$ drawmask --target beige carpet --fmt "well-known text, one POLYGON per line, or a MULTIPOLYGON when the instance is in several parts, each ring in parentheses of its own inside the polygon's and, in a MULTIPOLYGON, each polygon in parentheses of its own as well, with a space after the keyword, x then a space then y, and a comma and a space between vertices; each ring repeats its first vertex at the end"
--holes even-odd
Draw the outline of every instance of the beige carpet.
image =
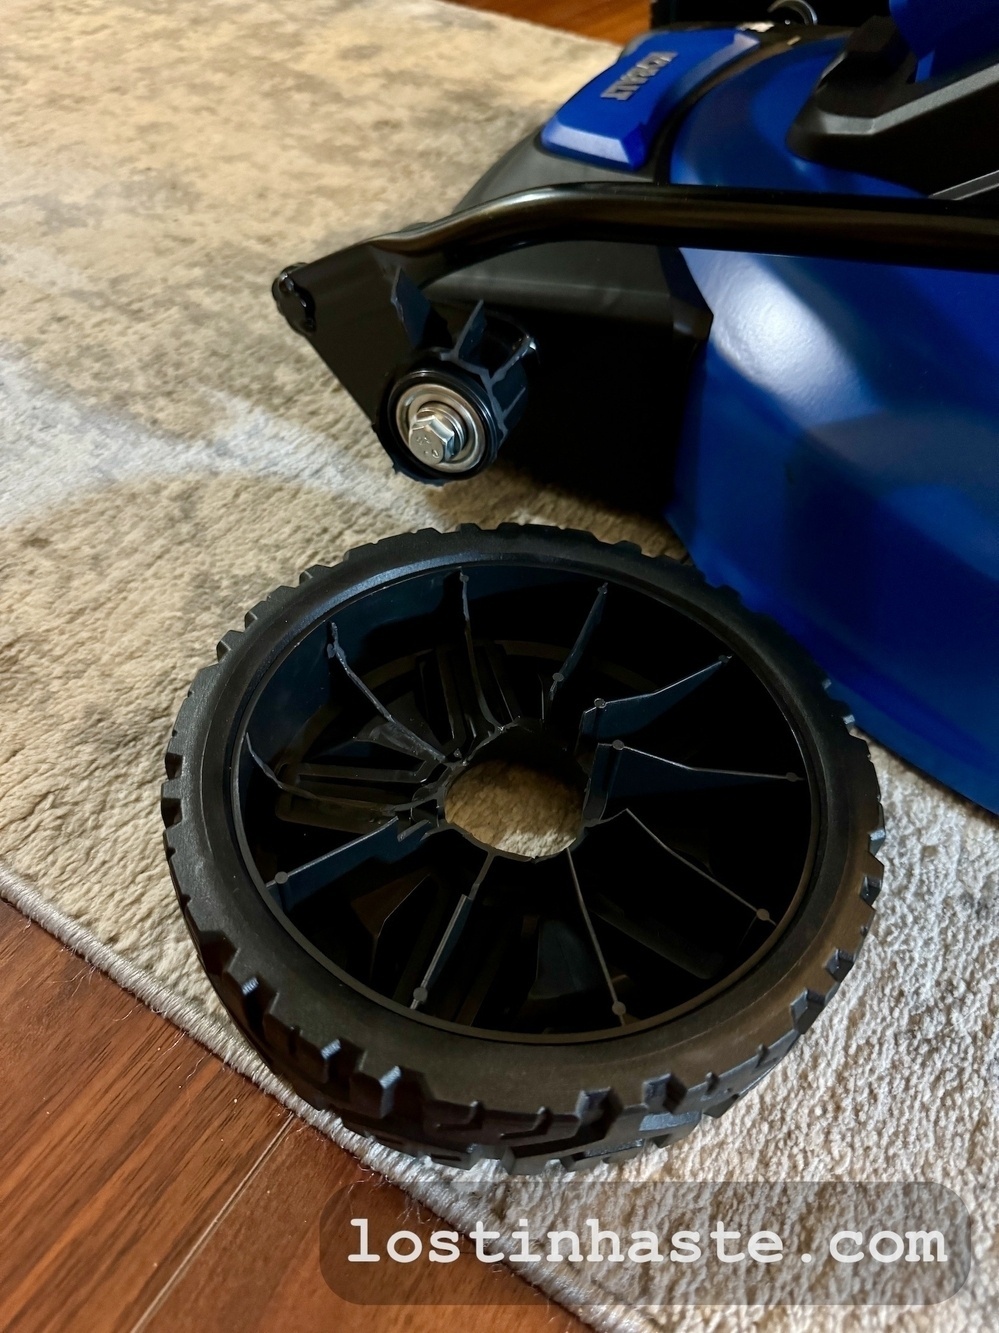
MULTIPOLYGON (((273 311, 268 282, 285 261, 315 257, 366 233, 445 211, 495 156, 607 61, 608 47, 425 0, 64 0, 4 0, 0 57, 0 854, 4 894, 267 1087, 275 1087, 231 1030, 201 975, 175 904, 161 851, 157 800, 163 746, 185 686, 222 632, 273 586, 363 540, 420 525, 516 519, 588 526, 607 538, 629 537, 656 551, 674 547, 667 531, 530 485, 509 471, 439 492, 395 479, 355 409, 273 311)), ((604 1300, 585 1317, 604 1328, 957 1329, 995 1327, 999 1056, 999 861, 995 822, 879 753, 891 833, 888 882, 876 935, 837 1003, 773 1077, 722 1122, 711 1124, 668 1157, 656 1153, 616 1170, 635 1179, 858 1178, 944 1181, 973 1207, 981 1265, 959 1300, 932 1312, 755 1311, 624 1312, 612 1287, 551 1285, 566 1300, 604 1300)), ((366 1148, 361 1155, 456 1221, 471 1207, 447 1173, 366 1148)), ((507 1218, 520 1216, 515 1190, 493 1201, 507 1218)), ((358 1144, 327 1118, 321 1127, 354 1149, 358 1144)))

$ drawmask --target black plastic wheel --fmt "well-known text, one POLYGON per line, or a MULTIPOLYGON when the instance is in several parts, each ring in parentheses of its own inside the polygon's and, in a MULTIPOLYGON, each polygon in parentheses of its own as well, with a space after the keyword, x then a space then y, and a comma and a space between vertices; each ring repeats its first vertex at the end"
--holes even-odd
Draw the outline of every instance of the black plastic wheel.
POLYGON ((273 1069, 314 1105, 337 1110, 352 1130, 456 1166, 495 1156, 513 1170, 534 1170, 553 1158, 573 1167, 685 1136, 704 1113, 719 1114, 788 1052, 850 968, 867 931, 881 870, 873 854, 883 835, 876 781, 864 743, 850 735, 815 670, 772 623, 746 613, 731 593, 709 589, 693 570, 574 532, 509 526, 401 536, 352 552, 338 567, 309 570, 297 589, 279 589, 219 645, 219 663, 197 676, 169 747, 163 805, 170 870, 204 967, 237 1023, 273 1069), (545 856, 522 857, 481 842, 448 820, 447 795, 460 774, 497 758, 549 772, 578 794, 578 827, 571 845, 545 856))

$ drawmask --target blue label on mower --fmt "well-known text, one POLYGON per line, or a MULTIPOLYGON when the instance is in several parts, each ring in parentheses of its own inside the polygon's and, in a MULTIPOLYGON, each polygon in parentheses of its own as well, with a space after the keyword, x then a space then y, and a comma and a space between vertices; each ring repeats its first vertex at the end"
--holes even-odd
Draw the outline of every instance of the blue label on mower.
POLYGON ((759 39, 754 34, 724 29, 653 33, 632 47, 625 56, 580 91, 553 116, 542 132, 542 145, 553 152, 605 165, 636 169, 645 164, 655 137, 665 120, 696 87, 720 69, 759 46, 759 39))

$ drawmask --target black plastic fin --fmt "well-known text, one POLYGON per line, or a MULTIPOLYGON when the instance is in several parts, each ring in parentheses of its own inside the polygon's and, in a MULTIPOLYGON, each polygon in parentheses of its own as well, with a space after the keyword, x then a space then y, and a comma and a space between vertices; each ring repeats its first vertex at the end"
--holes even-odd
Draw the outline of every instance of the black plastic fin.
POLYGON ((468 597, 468 575, 462 570, 459 575, 461 594, 461 603, 464 626, 464 635, 467 651, 469 669, 475 693, 478 710, 489 728, 500 726, 499 720, 494 716, 484 691, 472 631, 468 597))
POLYGON ((618 995, 602 948, 586 904, 571 852, 567 848, 565 854, 569 868, 576 898, 583 921, 609 994, 611 1011, 623 1027, 628 1022, 627 1007, 618 995))
POLYGON ((671 928, 668 922, 652 918, 644 918, 605 895, 594 895, 591 912, 600 920, 647 952, 701 981, 712 980, 723 965, 724 957, 720 952, 696 946, 693 941, 671 928))
POLYGON ((584 819, 589 824, 603 819, 610 804, 640 796, 707 791, 765 783, 802 781, 794 773, 774 774, 738 772, 728 770, 695 768, 626 746, 621 740, 608 744, 599 744, 596 748, 584 805, 584 819))
POLYGON ((390 297, 391 303, 405 331, 406 336, 414 351, 423 349, 439 337, 444 325, 431 303, 402 267, 395 270, 390 297))
POLYGON ((630 809, 624 813, 663 851, 694 873, 699 876, 739 904, 755 914, 758 920, 773 924, 769 912, 756 906, 712 875, 695 861, 683 855, 659 837, 630 809))
POLYGON ((446 359, 454 360, 456 364, 473 361, 487 332, 488 324, 485 312, 484 302, 480 300, 474 307, 460 332, 455 340, 453 350, 446 359))
POLYGON ((468 921, 476 896, 494 861, 494 853, 488 853, 480 870, 468 892, 460 896, 445 930, 424 973, 419 986, 414 989, 410 1009, 418 1009, 427 1002, 430 990, 459 942, 463 930, 468 921))
POLYGON ((717 671, 731 659, 723 656, 715 662, 683 679, 654 692, 610 701, 597 700, 594 705, 583 713, 580 729, 580 740, 602 741, 634 734, 657 721, 690 694, 713 677, 717 671))
POLYGON ((599 588, 583 626, 573 646, 560 669, 555 672, 548 692, 549 702, 553 701, 562 687, 576 670, 603 616, 608 590, 608 583, 602 583, 599 588))
POLYGON ((346 843, 342 846, 290 871, 278 871, 266 887, 277 899, 283 911, 289 912, 331 885, 333 881, 373 859, 388 864, 401 860, 412 853, 435 828, 429 822, 407 832, 399 820, 393 819, 378 829, 346 843))
POLYGON ((363 695, 372 707, 383 718, 383 724, 370 729, 371 740, 421 759, 430 759, 442 764, 446 758, 437 747, 418 735, 392 714, 388 708, 377 698, 350 666, 339 640, 335 622, 331 621, 329 625, 330 641, 326 649, 331 661, 335 660, 351 682, 363 695))

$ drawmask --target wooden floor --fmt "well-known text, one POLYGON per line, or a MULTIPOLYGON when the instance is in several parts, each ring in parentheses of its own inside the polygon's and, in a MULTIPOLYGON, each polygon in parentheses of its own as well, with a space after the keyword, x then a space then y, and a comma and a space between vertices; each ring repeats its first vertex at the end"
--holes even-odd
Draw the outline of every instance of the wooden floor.
POLYGON ((622 44, 648 27, 649 4, 640 0, 540 0, 458 0, 470 7, 504 13, 523 19, 622 44))
MULTIPOLYGON (((319 1221, 324 1207, 337 1191, 351 1185, 353 1202, 388 1231, 413 1224, 410 1199, 364 1170, 353 1159, 7 906, 0 903, 0 1219, 0 1329, 28 1332, 220 1333, 224 1330, 365 1333, 423 1332, 472 1324, 483 1333, 556 1333, 585 1327, 506 1269, 487 1269, 470 1257, 446 1268, 448 1297, 460 1308, 415 1303, 437 1295, 417 1288, 409 1305, 354 1305, 337 1297, 323 1279, 319 1264, 319 1221)), ((473 5, 623 43, 646 25, 646 5, 623 0, 466 0, 473 5)))
MULTIPOLYGON (((436 1273, 454 1304, 492 1303, 473 1310, 426 1304, 386 1306, 347 1303, 324 1282, 319 1263, 320 1216, 337 1191, 350 1187, 354 1214, 370 1217, 372 1237, 415 1226, 411 1199, 364 1169, 350 1156, 10 908, 0 902, 0 1060, 3 1072, 0 1134, 0 1330, 69 1333, 222 1333, 228 1330, 308 1333, 436 1330, 444 1320, 502 1333, 582 1333, 583 1326, 504 1267, 486 1268, 470 1255, 436 1273)), ((417 1288, 411 1299, 428 1301, 440 1293, 417 1288)), ((345 1240, 355 1235, 344 1220, 345 1240)))

